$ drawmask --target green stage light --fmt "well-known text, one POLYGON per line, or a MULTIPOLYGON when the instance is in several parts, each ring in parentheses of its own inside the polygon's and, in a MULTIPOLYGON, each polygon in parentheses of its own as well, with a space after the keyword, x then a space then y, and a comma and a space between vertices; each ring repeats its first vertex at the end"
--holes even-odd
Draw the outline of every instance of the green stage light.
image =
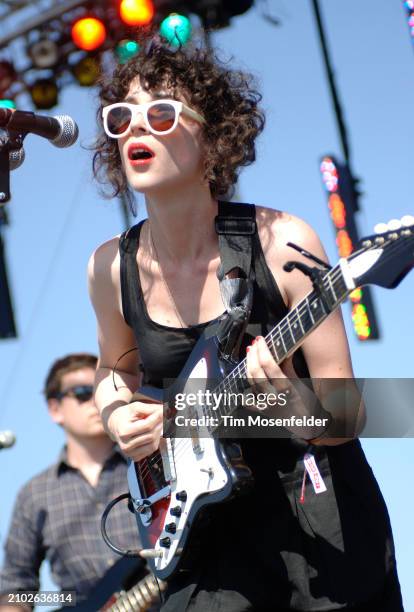
POLYGON ((115 53, 117 57, 120 64, 124 64, 138 53, 140 48, 137 42, 130 40, 122 40, 115 49, 115 53))
POLYGON ((16 105, 14 101, 10 99, 0 99, 0 107, 3 108, 16 109, 16 105))
POLYGON ((172 13, 161 22, 160 27, 160 34, 173 46, 179 47, 186 44, 190 38, 192 28, 190 20, 186 16, 175 13, 172 13))

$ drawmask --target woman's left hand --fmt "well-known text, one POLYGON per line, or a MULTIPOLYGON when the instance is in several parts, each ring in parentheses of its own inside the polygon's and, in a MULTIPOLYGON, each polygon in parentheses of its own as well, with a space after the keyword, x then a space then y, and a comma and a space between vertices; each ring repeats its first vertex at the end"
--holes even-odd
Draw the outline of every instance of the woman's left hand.
POLYGON ((292 386, 289 379, 297 378, 292 362, 291 358, 287 359, 283 364, 283 369, 277 364, 268 347, 265 340, 262 336, 258 336, 246 350, 247 375, 250 385, 254 388, 255 392, 268 393, 282 393, 294 391, 292 386))

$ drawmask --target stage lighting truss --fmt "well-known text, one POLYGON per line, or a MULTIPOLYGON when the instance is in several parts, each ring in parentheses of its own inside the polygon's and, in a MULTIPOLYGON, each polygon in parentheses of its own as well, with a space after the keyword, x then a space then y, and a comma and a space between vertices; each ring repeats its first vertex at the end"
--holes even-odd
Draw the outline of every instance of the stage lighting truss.
POLYGON ((1 63, 7 62, 11 67, 8 87, 6 77, 0 90, 0 98, 15 98, 25 94, 32 97, 33 91, 49 92, 40 104, 47 104, 54 99, 51 92, 54 84, 57 94, 66 84, 76 82, 83 86, 94 85, 99 75, 99 71, 113 66, 116 61, 125 62, 137 52, 131 46, 137 27, 136 23, 144 23, 151 19, 159 25, 163 22, 164 34, 172 46, 176 45, 177 31, 180 44, 184 44, 190 37, 205 38, 203 26, 224 27, 233 16, 245 12, 253 4, 253 0, 143 0, 1 0, 0 5, 0 85, 1 81, 1 63), (94 18, 98 31, 101 22, 101 38, 95 42, 88 42, 79 50, 79 39, 72 37, 74 23, 83 18, 94 18), (194 17, 195 29, 189 18, 194 17), (41 85, 34 87, 40 79, 41 85))
MULTIPOLYGON (((93 11, 97 18, 111 18, 111 11, 107 4, 113 0, 96 0, 89 2, 82 0, 42 0, 26 2, 9 0, 7 8, 0 15, 0 33, 8 32, 5 36, 0 35, 0 98, 9 97, 14 99, 26 94, 37 108, 51 108, 58 100, 58 92, 66 85, 74 81, 84 86, 96 83, 101 58, 91 58, 86 62, 85 52, 79 52, 71 37, 72 24, 93 11), (4 69, 6 65, 10 67, 9 73, 13 78, 7 76, 4 69)), ((100 51, 105 51, 111 44, 109 40, 104 42, 100 51)))

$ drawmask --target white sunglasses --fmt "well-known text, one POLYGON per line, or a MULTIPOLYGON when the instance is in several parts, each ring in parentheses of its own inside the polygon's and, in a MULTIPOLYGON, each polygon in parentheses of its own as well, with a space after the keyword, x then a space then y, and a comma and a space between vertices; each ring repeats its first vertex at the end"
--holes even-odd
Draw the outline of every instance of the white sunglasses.
POLYGON ((117 139, 126 135, 130 130, 133 117, 137 113, 141 113, 149 131, 157 135, 165 135, 171 133, 177 126, 179 117, 181 113, 201 123, 205 123, 205 119, 199 114, 180 101, 172 100, 157 100, 142 104, 137 104, 124 102, 114 103, 103 108, 102 113, 104 128, 105 132, 109 137, 117 139))

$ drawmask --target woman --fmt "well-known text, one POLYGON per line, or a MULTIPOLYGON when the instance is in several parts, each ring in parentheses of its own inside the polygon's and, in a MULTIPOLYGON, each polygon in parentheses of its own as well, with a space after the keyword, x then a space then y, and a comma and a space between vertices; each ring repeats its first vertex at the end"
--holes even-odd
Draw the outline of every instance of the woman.
MULTIPOLYGON (((260 98, 249 77, 220 64, 209 53, 198 50, 171 50, 155 43, 142 47, 138 56, 119 68, 100 91, 104 131, 96 144, 95 174, 112 185, 114 194, 135 192, 144 193, 149 219, 100 246, 89 261, 90 294, 98 320, 100 355, 96 381, 96 400, 108 433, 128 456, 137 461, 157 450, 162 430, 162 409, 159 405, 129 401, 140 382, 139 362, 145 383, 161 387, 163 379, 177 377, 207 323, 219 317, 225 311, 216 272, 220 262, 219 244, 214 224, 219 202, 233 188, 240 168, 255 161, 255 139, 264 127, 264 117, 258 106, 260 98), (114 384, 111 370, 123 354, 116 371, 114 384)), ((171 580, 164 611, 203 610, 357 610, 394 611, 403 610, 396 571, 391 529, 384 501, 357 439, 330 436, 330 428, 291 439, 242 440, 243 455, 255 476, 254 489, 249 495, 214 507, 207 537, 200 542, 200 553, 187 572, 171 580), (328 490, 318 496, 304 477, 304 453, 311 450, 328 490)), ((252 383, 270 379, 279 389, 288 386, 287 375, 317 378, 353 378, 347 341, 340 312, 334 313, 305 339, 301 350, 279 368, 262 337, 311 290, 311 283, 298 269, 289 273, 282 268, 292 256, 289 240, 326 261, 322 245, 311 227, 291 214, 256 206, 257 233, 253 240, 253 264, 255 275, 252 310, 242 344, 242 356, 247 355, 248 378, 252 383)), ((360 431, 363 415, 359 415, 356 432, 360 431)), ((295 259, 310 263, 299 254, 295 259)))

